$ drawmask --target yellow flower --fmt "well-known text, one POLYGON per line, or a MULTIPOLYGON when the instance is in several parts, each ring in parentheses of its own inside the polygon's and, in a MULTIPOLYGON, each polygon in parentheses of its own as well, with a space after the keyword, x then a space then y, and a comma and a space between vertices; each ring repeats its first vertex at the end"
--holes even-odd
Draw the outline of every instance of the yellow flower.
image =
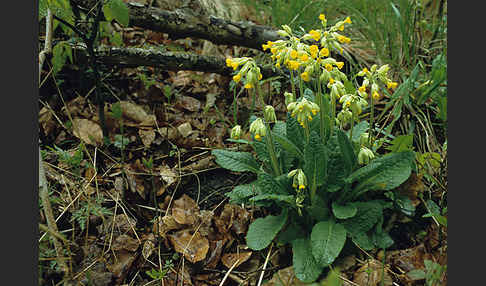
POLYGON ((325 15, 324 14, 320 14, 319 17, 319 18, 321 21, 325 21, 326 19, 325 15))
POLYGON ((344 31, 344 23, 343 25, 341 25, 337 28, 341 31, 344 31))
POLYGON ((319 31, 314 30, 310 30, 309 33, 315 41, 319 41, 319 40, 321 36, 319 31))
POLYGON ((233 70, 236 70, 238 68, 239 64, 238 62, 232 62, 231 65, 233 68, 233 70))
POLYGON ((316 45, 312 45, 309 47, 311 55, 312 58, 316 58, 319 51, 318 46, 316 45))
POLYGON ((352 22, 349 16, 344 20, 344 24, 345 23, 351 24, 352 22))
POLYGON ((310 77, 308 73, 309 72, 304 72, 301 74, 301 78, 305 81, 307 82, 310 81, 310 77))
POLYGON ((335 83, 333 82, 335 82, 333 78, 330 78, 329 80, 329 84, 331 84, 331 85, 335 83))
POLYGON ((294 61, 292 60, 290 61, 289 62, 289 68, 293 70, 297 70, 299 68, 300 64, 298 61, 294 61))
POLYGON ((268 48, 269 48, 271 47, 267 44, 262 44, 262 47, 265 52, 268 48))
POLYGON ((256 140, 261 141, 262 140, 260 135, 259 134, 255 134, 255 136, 254 136, 256 140))
POLYGON ((325 57, 329 56, 329 50, 326 48, 322 48, 319 53, 320 58, 321 57, 325 57))
POLYGON ((344 63, 345 62, 336 62, 336 67, 337 65, 338 69, 341 69, 343 67, 344 63))
POLYGON ((361 86, 360 88, 359 86, 359 91, 362 92, 366 92, 366 87, 365 86, 361 86))
POLYGON ((304 62, 308 61, 309 58, 307 54, 303 54, 300 56, 300 60, 304 62))
POLYGON ((397 87, 398 83, 396 82, 388 82, 387 85, 388 89, 389 88, 395 89, 397 87))
POLYGON ((292 50, 290 53, 290 57, 293 59, 297 58, 298 56, 298 52, 296 50, 292 50))
POLYGON ((316 109, 312 109, 311 111, 314 116, 317 114, 318 110, 316 109))
POLYGON ((271 48, 270 50, 272 54, 275 54, 277 51, 277 49, 275 48, 271 48))
POLYGON ((244 88, 249 89, 253 88, 253 84, 249 83, 248 83, 246 84, 245 84, 244 88))
POLYGON ((368 69, 366 67, 363 69, 363 73, 367 73, 368 71, 368 69))
POLYGON ((280 63, 276 63, 275 66, 275 67, 280 68, 281 67, 280 63))
POLYGON ((232 65, 232 59, 231 58, 227 58, 226 61, 226 65, 229 67, 233 66, 232 65))
POLYGON ((331 72, 333 68, 331 64, 327 63, 329 64, 325 64, 325 69, 330 72, 331 72))
POLYGON ((233 80, 237 83, 241 80, 241 74, 238 73, 237 75, 233 76, 233 80))
POLYGON ((337 38, 339 42, 344 43, 348 43, 352 40, 351 39, 347 37, 342 35, 338 35, 337 38))
POLYGON ((373 99, 378 100, 380 99, 380 94, 379 93, 375 91, 372 95, 373 99))
POLYGON ((258 80, 261 80, 262 79, 262 75, 260 72, 258 75, 258 80))

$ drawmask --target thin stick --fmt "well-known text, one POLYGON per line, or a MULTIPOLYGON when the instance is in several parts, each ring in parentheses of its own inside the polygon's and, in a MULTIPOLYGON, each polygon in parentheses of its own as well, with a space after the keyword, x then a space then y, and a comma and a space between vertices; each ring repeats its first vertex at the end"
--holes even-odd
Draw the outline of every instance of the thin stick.
POLYGON ((257 286, 260 286, 262 282, 263 278, 267 263, 268 263, 273 246, 273 243, 272 243, 269 250, 265 261, 263 267, 257 286))
POLYGON ((228 277, 231 272, 236 266, 238 263, 240 259, 237 259, 235 262, 230 268, 223 278, 223 279, 219 285, 220 286, 222 286, 228 277))

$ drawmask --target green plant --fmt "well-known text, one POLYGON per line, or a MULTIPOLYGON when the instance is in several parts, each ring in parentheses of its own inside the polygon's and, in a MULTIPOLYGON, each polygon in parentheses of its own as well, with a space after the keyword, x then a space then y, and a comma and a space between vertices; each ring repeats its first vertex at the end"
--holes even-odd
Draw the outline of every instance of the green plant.
POLYGON ((86 201, 81 202, 81 207, 72 213, 71 221, 76 221, 79 225, 82 231, 84 231, 86 227, 86 222, 90 215, 94 215, 103 217, 106 215, 111 215, 112 213, 110 210, 102 206, 101 205, 102 197, 96 198, 94 202, 86 201))
POLYGON ((424 261, 425 267, 425 271, 421 269, 416 269, 411 271, 407 273, 408 276, 413 278, 417 280, 425 279, 426 286, 435 286, 439 285, 443 278, 443 274, 447 271, 447 265, 441 265, 433 261, 425 259, 424 261))
POLYGON ((173 255, 172 258, 166 259, 162 269, 156 269, 154 268, 150 270, 145 272, 146 274, 156 281, 161 280, 164 278, 169 270, 174 267, 174 265, 173 260, 174 260, 178 259, 178 255, 173 255))
MULTIPOLYGON (((287 117, 285 122, 277 120, 273 108, 267 105, 263 111, 263 117, 251 117, 249 130, 254 140, 246 141, 239 138, 238 127, 232 133, 234 142, 250 144, 256 155, 256 159, 251 153, 222 150, 212 150, 218 165, 231 171, 255 173, 257 179, 253 182, 235 187, 228 195, 232 203, 246 203, 267 208, 270 214, 253 222, 249 227, 246 238, 247 244, 252 250, 262 250, 274 242, 291 245, 293 250, 293 266, 297 277, 304 282, 312 282, 338 257, 348 237, 366 251, 375 247, 386 248, 393 244, 393 240, 383 228, 385 218, 384 211, 400 205, 393 190, 408 179, 414 166, 415 154, 412 150, 400 150, 382 155, 376 153, 380 134, 374 131, 374 101, 380 99, 383 86, 391 90, 398 85, 387 77, 388 66, 365 68, 357 74, 364 78, 361 86, 357 89, 340 70, 344 64, 330 57, 332 51, 343 52, 340 43, 349 42, 349 38, 339 33, 352 21, 349 17, 328 28, 325 15, 320 15, 322 29, 308 31, 301 38, 294 36, 291 28, 285 25, 278 33, 288 39, 264 44, 263 50, 270 49, 277 68, 284 64, 289 68, 292 79, 292 93, 286 93, 287 117), (359 119, 369 97, 371 104, 370 123, 359 119), (312 42, 307 44, 311 39, 320 44, 320 48, 312 42), (337 112, 339 102, 342 110, 337 112)), ((235 69, 243 62, 242 70, 251 60, 245 59, 231 59, 227 62, 235 69)), ((258 86, 259 77, 245 78, 244 83, 258 86)), ((240 69, 233 79, 238 83, 243 73, 240 69)), ((252 71, 251 66, 245 71, 248 75, 252 71)), ((409 212, 414 209, 398 207, 409 212)))
POLYGON ((66 151, 57 146, 54 146, 54 148, 47 146, 48 149, 55 152, 58 157, 58 160, 63 163, 67 165, 69 168, 73 169, 74 173, 78 174, 79 175, 81 171, 81 169, 86 167, 82 165, 84 158, 83 152, 84 150, 84 144, 81 142, 78 146, 74 151, 66 151))

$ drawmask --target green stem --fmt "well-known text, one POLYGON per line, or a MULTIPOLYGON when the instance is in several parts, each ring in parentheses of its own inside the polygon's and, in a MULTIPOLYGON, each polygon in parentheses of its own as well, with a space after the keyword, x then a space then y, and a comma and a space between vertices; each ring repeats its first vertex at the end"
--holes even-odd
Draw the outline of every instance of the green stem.
POLYGON ((333 97, 332 99, 332 93, 330 96, 331 99, 332 113, 330 125, 331 126, 330 135, 332 136, 334 129, 336 114, 336 101, 333 97))
POLYGON ((234 89, 234 93, 233 110, 233 115, 234 123, 236 126, 237 122, 237 107, 236 94, 236 90, 237 86, 235 84, 234 89))
POLYGON ((352 138, 354 125, 355 119, 355 115, 356 114, 352 113, 351 123, 350 130, 350 137, 349 137, 351 142, 352 142, 352 138))
POLYGON ((255 89, 256 95, 260 100, 260 104, 262 105, 262 109, 264 109, 265 105, 265 104, 262 92, 261 93, 261 88, 258 82, 256 85, 256 91, 255 89))
POLYGON ((372 95, 371 97, 371 105, 370 120, 369 137, 369 142, 371 150, 373 150, 373 148, 372 148, 374 140, 373 139, 374 121, 374 101, 372 95))
POLYGON ((291 80, 291 84, 292 92, 296 98, 297 98, 297 97, 294 84, 294 77, 293 72, 294 71, 290 70, 291 80))
POLYGON ((325 144, 325 139, 326 141, 325 134, 325 123, 324 114, 325 116, 324 101, 325 99, 321 89, 322 89, 321 83, 320 79, 318 79, 317 88, 317 104, 319 105, 320 111, 320 134, 323 144, 325 144))
POLYGON ((303 96, 304 92, 303 94, 303 82, 302 78, 299 77, 299 86, 300 96, 303 96))
POLYGON ((274 173, 276 176, 280 176, 282 173, 279 166, 278 161, 275 150, 275 145, 274 147, 273 139, 270 126, 268 122, 265 122, 266 132, 267 133, 266 140, 267 150, 270 156, 270 158, 272 166, 274 173))

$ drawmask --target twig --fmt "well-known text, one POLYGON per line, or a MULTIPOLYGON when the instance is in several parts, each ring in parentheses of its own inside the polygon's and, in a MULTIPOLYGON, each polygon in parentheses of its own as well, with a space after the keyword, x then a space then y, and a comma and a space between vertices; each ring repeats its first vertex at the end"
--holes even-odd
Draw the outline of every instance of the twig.
MULTIPOLYGON (((42 158, 39 144, 39 193, 42 203, 44 212, 47 222, 47 226, 51 233, 59 233, 54 217, 50 203, 48 191, 47 181, 44 170, 42 158)), ((46 30, 45 45, 43 51, 39 55, 39 82, 43 64, 45 60, 46 54, 51 52, 52 48, 52 26, 53 16, 52 11, 48 8, 46 19, 46 30)), ((63 248, 61 243, 57 240, 56 236, 52 235, 51 238, 53 242, 55 249, 57 258, 57 262, 59 266, 64 270, 65 276, 69 276, 70 271, 65 262, 61 257, 63 256, 63 248)))
POLYGON ((267 263, 268 263, 273 246, 273 243, 272 243, 269 250, 265 261, 263 267, 259 280, 258 284, 256 285, 260 286, 262 282, 263 278, 267 263))

